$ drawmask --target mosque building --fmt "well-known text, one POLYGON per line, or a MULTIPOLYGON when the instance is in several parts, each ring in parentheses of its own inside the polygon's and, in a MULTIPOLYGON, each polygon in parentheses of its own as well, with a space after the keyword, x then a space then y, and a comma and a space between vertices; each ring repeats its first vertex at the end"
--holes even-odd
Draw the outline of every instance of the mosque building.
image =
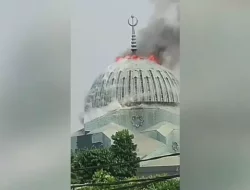
MULTIPOLYGON (((132 16, 132 23, 129 19, 129 24, 132 28, 131 55, 118 58, 115 63, 107 68, 94 82, 85 100, 85 113, 82 121, 84 128, 73 134, 71 138, 71 149, 78 149, 93 147, 107 147, 111 146, 112 142, 111 136, 117 132, 127 128, 130 133, 134 135, 134 141, 137 145, 137 153, 140 158, 145 159, 179 152, 180 148, 180 119, 179 108, 180 100, 179 95, 180 89, 180 85, 178 80, 171 71, 159 64, 154 56, 144 57, 140 57, 136 55, 137 46, 136 45, 136 37, 134 27, 138 22, 137 18, 132 16)), ((179 156, 174 156, 151 161, 141 162, 141 167, 154 166, 174 166, 179 165, 179 156)))

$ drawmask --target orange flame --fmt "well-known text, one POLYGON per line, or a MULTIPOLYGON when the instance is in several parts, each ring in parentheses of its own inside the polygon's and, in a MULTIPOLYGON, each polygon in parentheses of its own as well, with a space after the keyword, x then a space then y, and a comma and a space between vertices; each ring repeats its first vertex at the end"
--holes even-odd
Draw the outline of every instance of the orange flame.
POLYGON ((118 62, 122 60, 144 60, 142 59, 146 60, 149 60, 158 64, 159 64, 159 60, 153 55, 152 55, 148 57, 140 57, 136 55, 128 55, 124 57, 118 57, 116 58, 116 62, 118 62))
POLYGON ((158 64, 159 64, 159 60, 153 55, 149 56, 148 60, 149 58, 149 60, 154 62, 158 64))

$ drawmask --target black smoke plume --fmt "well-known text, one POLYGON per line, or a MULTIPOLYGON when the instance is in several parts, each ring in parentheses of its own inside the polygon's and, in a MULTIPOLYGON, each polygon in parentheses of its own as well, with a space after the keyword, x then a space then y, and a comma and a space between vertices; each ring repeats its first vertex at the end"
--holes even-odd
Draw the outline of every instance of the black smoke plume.
MULTIPOLYGON (((151 0, 154 6, 154 12, 146 28, 144 28, 138 32, 137 39, 137 45, 138 49, 137 51, 137 55, 142 56, 147 56, 154 55, 159 61, 161 65, 166 67, 172 70, 176 70, 179 66, 180 48, 180 2, 175 0, 151 0)), ((128 50, 123 55, 129 55, 132 51, 128 50)))

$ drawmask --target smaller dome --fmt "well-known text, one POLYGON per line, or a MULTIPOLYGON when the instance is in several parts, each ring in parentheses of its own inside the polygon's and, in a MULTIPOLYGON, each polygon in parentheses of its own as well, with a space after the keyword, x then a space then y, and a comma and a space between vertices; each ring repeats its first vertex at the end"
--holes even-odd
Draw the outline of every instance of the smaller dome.
POLYGON ((121 105, 142 104, 158 104, 156 103, 165 104, 171 104, 171 105, 179 103, 179 82, 176 78, 172 73, 172 72, 158 64, 157 64, 152 61, 147 59, 143 60, 138 59, 138 60, 129 59, 127 60, 122 60, 109 67, 106 72, 102 74, 96 79, 91 88, 85 102, 85 112, 92 108, 98 108, 103 107, 114 101, 118 101, 121 105))

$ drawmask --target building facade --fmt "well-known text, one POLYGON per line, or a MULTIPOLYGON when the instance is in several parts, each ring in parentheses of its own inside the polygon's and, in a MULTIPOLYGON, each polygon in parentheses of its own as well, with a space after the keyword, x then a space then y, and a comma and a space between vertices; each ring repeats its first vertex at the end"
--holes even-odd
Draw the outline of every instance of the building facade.
MULTIPOLYGON (((159 64, 154 56, 144 57, 140 57, 136 55, 136 41, 134 27, 138 22, 137 18, 134 23, 135 16, 131 16, 132 20, 129 24, 132 28, 131 54, 124 57, 119 58, 114 64, 110 66, 101 74, 97 78, 90 89, 85 101, 84 114, 81 121, 84 126, 82 130, 77 131, 71 138, 72 145, 72 149, 79 149, 95 147, 110 147, 113 143, 111 137, 115 133, 124 129, 128 129, 130 133, 134 135, 134 141, 137 145, 137 153, 139 157, 144 159, 180 152, 179 128, 180 122, 179 107, 180 99, 179 95, 180 91, 180 86, 179 82, 172 72, 159 64)), ((141 166, 153 167, 162 166, 175 166, 179 165, 179 156, 174 157, 164 158, 154 161, 141 162, 141 166)))
MULTIPOLYGON (((171 71, 148 59, 131 59, 128 57, 117 62, 111 66, 95 80, 86 98, 84 120, 82 120, 84 125, 84 130, 80 130, 76 134, 72 136, 72 149, 78 149, 94 147, 107 147, 111 146, 112 142, 111 136, 120 130, 127 129, 135 136, 134 140, 138 147, 138 155, 142 158, 146 158, 179 152, 180 147, 179 132, 180 121, 179 108, 180 99, 179 94, 180 90, 178 81, 171 71)), ((161 161, 153 161, 141 164, 151 166, 155 163, 162 165, 175 165, 179 162, 179 158, 172 159, 168 158, 161 161)))

